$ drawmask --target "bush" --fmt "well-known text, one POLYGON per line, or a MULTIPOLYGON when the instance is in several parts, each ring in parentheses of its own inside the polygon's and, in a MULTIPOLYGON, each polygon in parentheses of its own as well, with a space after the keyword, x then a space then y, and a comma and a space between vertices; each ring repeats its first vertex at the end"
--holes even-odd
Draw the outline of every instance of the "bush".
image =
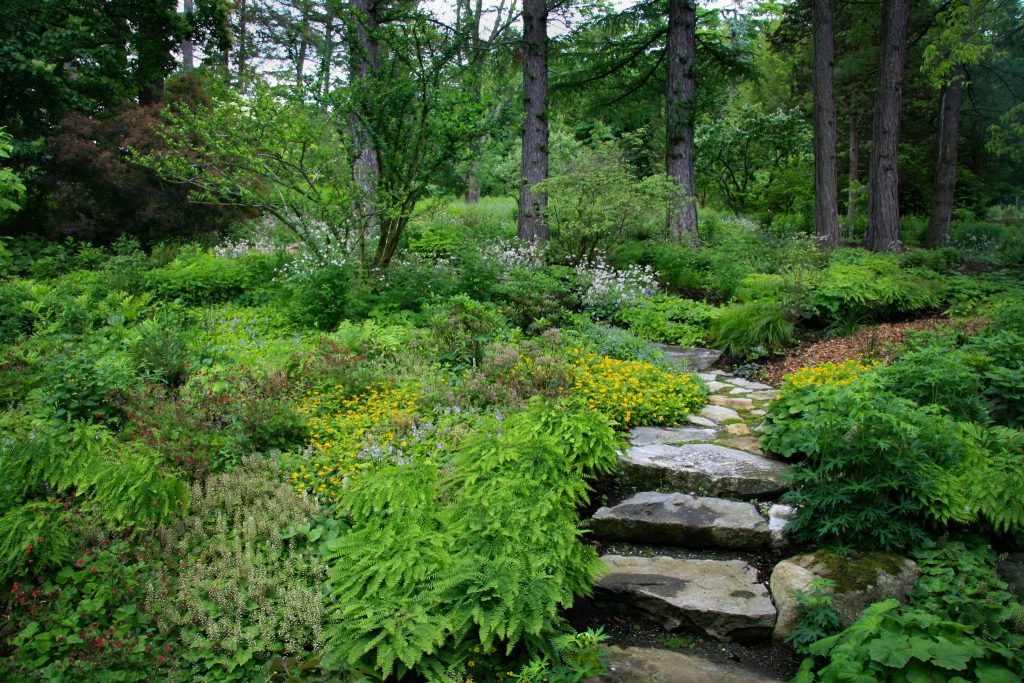
POLYGON ((442 304, 431 305, 425 313, 430 331, 429 341, 435 354, 442 363, 457 368, 475 367, 481 361, 484 345, 496 339, 506 328, 506 321, 494 304, 478 302, 464 295, 459 295, 442 304))
POLYGON ((160 298, 168 300, 178 300, 190 304, 207 304, 237 300, 246 296, 251 303, 269 292, 275 269, 281 265, 281 257, 275 255, 253 254, 230 259, 218 258, 207 252, 191 250, 181 254, 166 266, 147 272, 144 278, 146 287, 160 298))
POLYGON ((605 415, 619 428, 627 430, 637 425, 674 425, 682 423, 688 414, 696 412, 707 403, 708 390, 695 375, 667 370, 639 361, 622 361, 583 353, 575 361, 576 377, 572 392, 585 401, 588 407, 605 415))
POLYGON ((360 269, 355 267, 327 266, 306 271, 285 280, 280 294, 282 307, 297 325, 325 330, 334 330, 342 320, 362 320, 369 314, 373 301, 372 289, 366 276, 360 269))
POLYGON ((759 300, 723 308, 712 325, 711 334, 715 346, 731 356, 761 356, 780 351, 785 346, 795 342, 795 326, 788 317, 781 302, 770 300, 759 300))
POLYGON ((937 412, 887 393, 883 384, 875 374, 867 374, 848 384, 814 384, 798 387, 786 382, 778 399, 769 410, 761 441, 765 450, 787 457, 803 456, 791 469, 793 488, 783 499, 799 510, 788 531, 798 541, 886 551, 903 549, 924 540, 926 504, 920 500, 949 480, 944 470, 959 467, 963 440, 955 423, 937 412))
POLYGON ((328 567, 297 529, 314 527, 320 510, 313 500, 296 495, 261 462, 252 460, 231 473, 216 475, 192 486, 191 512, 177 523, 161 527, 148 552, 159 563, 154 579, 148 584, 144 603, 163 636, 177 641, 173 656, 177 680, 252 681, 273 656, 303 654, 319 649, 326 609, 323 592, 328 567))
POLYGON ((392 465, 355 481, 341 501, 353 527, 329 546, 333 610, 326 631, 328 644, 323 664, 332 671, 356 670, 374 679, 402 678, 408 673, 417 678, 441 677, 448 669, 474 663, 474 677, 497 673, 493 664, 514 653, 519 646, 542 652, 561 608, 571 606, 575 596, 588 593, 600 568, 594 548, 581 544, 576 508, 587 501, 586 477, 609 472, 615 463, 618 441, 603 417, 574 406, 534 401, 527 411, 503 419, 488 417, 445 465, 420 459, 401 465, 392 465), (531 499, 531 514, 523 515, 522 503, 531 499))
POLYGON ((513 324, 523 330, 547 328, 571 323, 571 315, 581 310, 582 291, 584 286, 575 270, 566 267, 550 266, 536 270, 514 269, 495 286, 493 294, 494 300, 513 324))
POLYGON ((697 301, 664 295, 651 297, 637 306, 623 307, 613 316, 616 321, 627 325, 633 334, 651 341, 668 343, 683 346, 695 346, 705 343, 710 335, 710 329, 720 314, 720 310, 706 303, 697 301))
POLYGON ((983 397, 983 380, 976 368, 977 358, 967 351, 956 348, 955 339, 949 336, 930 335, 921 338, 885 369, 885 381, 893 393, 922 405, 937 405, 946 410, 950 416, 959 421, 988 421, 988 406, 983 397))

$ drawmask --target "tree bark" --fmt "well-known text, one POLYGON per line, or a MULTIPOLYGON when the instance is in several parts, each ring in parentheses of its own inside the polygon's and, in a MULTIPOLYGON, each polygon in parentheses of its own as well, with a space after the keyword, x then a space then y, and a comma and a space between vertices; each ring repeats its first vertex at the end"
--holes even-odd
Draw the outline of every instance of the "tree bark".
POLYGON ((685 242, 695 247, 699 246, 699 229, 695 198, 694 145, 694 108, 696 89, 695 71, 696 53, 696 0, 668 0, 669 27, 667 39, 666 128, 666 174, 679 186, 681 197, 668 209, 667 230, 670 238, 678 242, 685 242))
POLYGON ((881 53, 877 79, 875 107, 872 130, 872 147, 869 170, 869 198, 866 246, 870 251, 898 251, 902 249, 899 215, 898 178, 898 155, 902 81, 906 58, 906 36, 909 17, 909 0, 885 0, 882 27, 881 53))
POLYGON ((248 67, 248 44, 247 40, 248 22, 248 13, 246 0, 239 0, 238 5, 238 45, 236 61, 237 69, 237 86, 240 90, 244 90, 247 84, 246 71, 248 67))
POLYGON ((851 108, 849 134, 849 154, 848 187, 847 220, 851 229, 857 217, 859 196, 859 131, 855 104, 851 108))
POLYGON ((549 135, 548 116, 547 11, 546 0, 525 0, 523 11, 523 72, 525 117, 522 140, 521 173, 517 233, 520 238, 527 241, 546 241, 549 237, 549 230, 543 214, 546 206, 546 196, 532 192, 534 186, 548 177, 549 166, 548 147, 549 135))
POLYGON ((834 90, 834 29, 832 0, 814 0, 812 12, 813 34, 813 120, 815 180, 815 233, 822 245, 832 248, 840 245, 841 237, 838 216, 837 163, 836 157, 837 135, 837 119, 834 90))
POLYGON ((334 18, 333 3, 327 3, 325 8, 326 14, 323 39, 318 88, 319 95, 322 100, 326 98, 330 88, 330 73, 333 65, 335 45, 334 38, 334 18))
POLYGON ((943 89, 941 98, 940 121, 938 140, 938 154, 930 219, 925 243, 930 249, 946 246, 949 242, 954 200, 959 132, 963 89, 964 67, 958 67, 951 83, 943 89))
POLYGON ((194 11, 194 0, 184 0, 184 15, 190 32, 183 37, 181 46, 182 56, 182 62, 184 71, 188 72, 194 70, 194 46, 191 34, 192 22, 194 11))
POLYGON ((353 166, 354 181, 359 195, 357 203, 358 222, 362 227, 360 240, 364 239, 366 233, 380 227, 380 222, 377 216, 376 195, 379 182, 380 168, 378 153, 363 118, 369 115, 366 89, 372 87, 371 80, 379 70, 379 42, 376 34, 378 26, 374 0, 351 0, 349 24, 350 80, 357 91, 357 105, 349 115, 349 125, 353 141, 355 156, 353 166))

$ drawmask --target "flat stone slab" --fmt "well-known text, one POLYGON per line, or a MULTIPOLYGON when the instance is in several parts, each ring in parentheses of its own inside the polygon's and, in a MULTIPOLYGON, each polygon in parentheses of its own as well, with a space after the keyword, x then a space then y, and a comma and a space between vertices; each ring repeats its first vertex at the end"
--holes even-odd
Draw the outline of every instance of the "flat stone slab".
POLYGON ((719 439, 719 443, 724 446, 760 456, 764 455, 763 451, 760 447, 758 438, 751 436, 744 436, 725 439, 719 439))
POLYGON ((768 524, 752 504, 710 497, 701 497, 679 493, 641 492, 615 506, 600 508, 590 520, 589 527, 597 537, 643 543, 669 544, 681 547, 700 549, 711 548, 757 550, 765 545, 770 537, 768 524))
POLYGON ((769 385, 758 382, 752 381, 737 377, 729 379, 730 384, 751 390, 768 390, 773 388, 769 385))
POLYGON ((707 405, 698 413, 699 417, 709 420, 717 424, 730 420, 741 420, 740 415, 734 410, 730 408, 714 405, 707 405))
POLYGON ((666 344, 654 344, 669 358, 685 365, 692 371, 701 372, 705 371, 717 362, 722 355, 720 351, 710 349, 691 347, 682 347, 666 344))
POLYGON ((666 630, 702 633, 722 641, 753 641, 767 639, 771 634, 776 618, 776 611, 766 588, 757 581, 757 570, 742 560, 683 560, 666 557, 640 557, 605 555, 601 559, 609 571, 599 579, 595 592, 595 601, 614 609, 642 614, 660 623, 666 630))
POLYGON ((761 401, 771 401, 776 399, 779 392, 773 389, 772 390, 753 391, 746 395, 749 398, 761 401))
POLYGON ((695 415, 687 415, 686 419, 689 423, 704 427, 712 428, 716 427, 716 423, 709 419, 695 415))
POLYGON ((725 383, 713 380, 705 382, 711 392, 720 392, 729 388, 729 385, 725 384, 725 383))
POLYGON ((641 446, 655 444, 672 444, 713 440, 717 435, 717 430, 713 428, 665 427, 649 427, 643 426, 634 428, 630 435, 630 443, 635 446, 641 446))
POLYGON ((623 466, 622 478, 638 489, 670 488, 678 491, 703 495, 747 497, 774 496, 787 489, 783 479, 789 465, 760 456, 713 444, 691 444, 680 446, 654 444, 647 446, 634 446, 620 455, 623 466))
POLYGON ((605 648, 606 654, 604 659, 609 669, 608 673, 599 677, 587 679, 587 683, 773 683, 777 680, 732 664, 718 663, 703 657, 656 648, 610 646, 605 648))
POLYGON ((713 405, 735 409, 749 410, 755 408, 753 401, 748 398, 732 397, 717 395, 713 395, 709 397, 709 402, 713 405))

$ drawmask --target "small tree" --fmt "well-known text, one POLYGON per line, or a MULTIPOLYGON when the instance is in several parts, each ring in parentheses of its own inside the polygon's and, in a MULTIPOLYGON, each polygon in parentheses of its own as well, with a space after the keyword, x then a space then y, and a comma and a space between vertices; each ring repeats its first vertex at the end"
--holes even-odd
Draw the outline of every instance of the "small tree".
POLYGON ((620 239, 629 230, 661 218, 672 200, 677 198, 679 187, 664 175, 654 175, 640 180, 629 166, 620 145, 612 140, 577 149, 562 165, 562 172, 536 185, 536 191, 544 193, 548 197, 545 215, 555 240, 574 264, 592 260, 600 250, 620 239))

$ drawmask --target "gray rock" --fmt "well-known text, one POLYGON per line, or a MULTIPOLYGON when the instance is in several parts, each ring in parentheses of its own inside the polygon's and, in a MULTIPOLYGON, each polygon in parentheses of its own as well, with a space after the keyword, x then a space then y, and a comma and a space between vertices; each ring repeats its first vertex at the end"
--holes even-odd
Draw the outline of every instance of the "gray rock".
POLYGON ((750 390, 739 387, 735 387, 730 390, 729 393, 731 395, 741 396, 750 392, 750 390))
POLYGON ((730 424, 723 430, 728 434, 735 437, 741 437, 750 436, 751 431, 743 422, 730 424))
POLYGON ((724 446, 760 456, 764 455, 763 451, 760 447, 758 438, 753 436, 743 436, 717 440, 719 444, 724 446))
POLYGON ((651 558, 607 555, 600 558, 610 571, 599 579, 595 592, 595 599, 599 604, 628 612, 639 612, 657 621, 669 631, 683 630, 704 634, 720 640, 751 641, 768 638, 774 625, 776 612, 765 586, 757 582, 757 571, 744 561, 684 560, 666 557, 651 558))
POLYGON ((721 356, 721 352, 713 349, 680 347, 667 344, 655 344, 668 358, 681 364, 693 371, 702 372, 711 367, 721 356))
POLYGON ((729 420, 737 420, 741 419, 738 413, 730 408, 714 405, 707 405, 699 412, 699 416, 715 423, 720 423, 729 420))
POLYGON ((715 380, 711 380, 706 382, 708 387, 711 392, 720 392, 728 388, 729 385, 715 380))
POLYGON ((1017 597, 1018 601, 1024 603, 1024 553, 1016 553, 1010 555, 996 566, 999 575, 1008 585, 1011 592, 1017 597))
POLYGON ((713 395, 709 397, 709 402, 713 405, 735 409, 751 410, 755 407, 752 400, 748 398, 744 398, 730 397, 718 395, 713 395))
POLYGON ((784 528, 796 517, 797 509, 787 505, 780 504, 776 504, 771 506, 768 512, 769 517, 768 522, 768 526, 770 534, 769 545, 773 548, 781 548, 787 545, 788 541, 784 534, 784 528))
POLYGON ((632 447, 621 455, 623 466, 622 477, 630 484, 639 489, 669 488, 680 491, 705 495, 727 495, 740 497, 773 496, 788 488, 782 479, 789 465, 748 453, 712 444, 691 444, 680 446, 656 445, 632 447))
MULTIPOLYGON (((839 585, 832 591, 834 604, 839 616, 841 627, 846 629, 857 620, 868 605, 891 598, 905 601, 919 578, 919 571, 916 564, 911 560, 881 553, 874 553, 850 558, 847 562, 862 565, 883 564, 869 572, 862 567, 858 570, 872 575, 863 577, 849 586, 839 585), (888 570, 885 565, 899 565, 899 570, 888 570)), ((780 640, 790 633, 798 620, 798 602, 791 597, 794 590, 806 590, 811 578, 835 578, 831 569, 814 554, 795 556, 780 563, 773 569, 770 581, 771 591, 779 612, 779 618, 773 637, 780 640)))
POLYGON ((748 398, 761 401, 768 401, 775 400, 777 397, 779 392, 773 388, 772 390, 754 391, 748 394, 748 398))
POLYGON ((777 680, 732 664, 718 663, 699 656, 691 655, 655 648, 610 646, 606 648, 605 661, 609 669, 608 673, 599 677, 588 679, 586 683, 772 683, 777 680))
POLYGON ((769 385, 758 382, 748 380, 741 378, 733 378, 729 380, 731 384, 751 390, 764 390, 773 389, 769 385))
POLYGON ((766 410, 760 409, 754 409, 748 412, 752 413, 751 414, 759 416, 763 416, 767 414, 766 410))
POLYGON ((693 424, 704 427, 709 427, 713 428, 716 427, 716 423, 709 419, 695 415, 687 415, 687 421, 693 424))
POLYGON ((630 434, 630 444, 637 446, 656 444, 668 444, 683 443, 695 441, 705 441, 714 439, 717 434, 717 430, 680 427, 635 427, 630 434))
POLYGON ((709 372, 704 372, 698 373, 698 377, 705 382, 714 381, 718 376, 721 371, 713 371, 709 372))
POLYGON ((769 541, 769 527, 753 505, 736 501, 677 493, 641 492, 613 507, 601 507, 590 520, 589 525, 595 535, 602 538, 640 543, 658 543, 690 548, 713 548, 758 550, 769 541))

